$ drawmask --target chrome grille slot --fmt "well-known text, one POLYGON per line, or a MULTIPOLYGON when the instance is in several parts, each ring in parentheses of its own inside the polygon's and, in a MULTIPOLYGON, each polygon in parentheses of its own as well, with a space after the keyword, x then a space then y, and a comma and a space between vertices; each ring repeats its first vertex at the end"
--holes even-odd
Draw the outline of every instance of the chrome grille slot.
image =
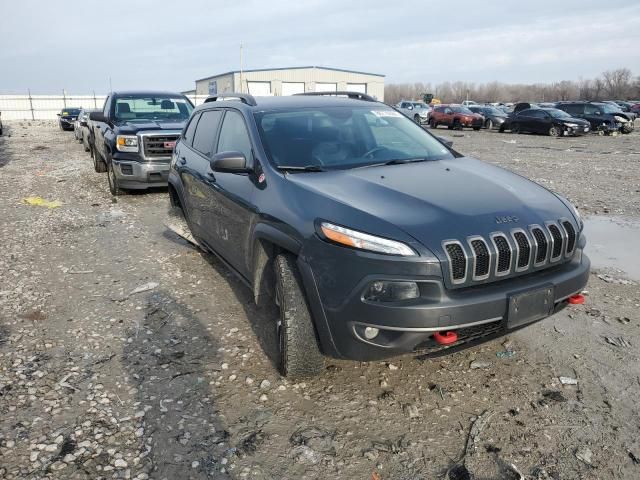
POLYGON ((474 280, 479 280, 488 277, 490 269, 490 252, 484 240, 480 238, 470 239, 470 244, 472 248, 474 257, 474 272, 473 274, 474 280))
POLYGON ((161 135, 146 135, 142 136, 143 142, 144 155, 148 158, 161 157, 170 157, 173 151, 173 146, 180 135, 168 135, 165 134, 161 135))
POLYGON ((547 239, 544 233, 541 228, 536 227, 531 230, 536 241, 537 245, 536 255, 535 260, 535 265, 544 263, 547 257, 548 245, 547 239))
POLYGON ((554 224, 549 224, 548 227, 552 240, 551 261, 555 261, 562 255, 563 239, 562 235, 558 227, 554 224))
POLYGON ((466 278, 467 261, 466 256, 462 247, 458 242, 451 242, 444 245, 448 256, 450 265, 451 277, 454 283, 463 283, 466 278))
POLYGON ((567 239, 566 254, 568 256, 572 254, 575 248, 576 240, 576 232, 574 226, 568 221, 566 220, 561 223, 567 235, 567 239))
POLYGON ((526 234, 522 231, 517 231, 513 233, 514 242, 515 240, 517 247, 517 251, 516 270, 522 270, 527 268, 530 262, 531 252, 531 246, 528 238, 526 234))
POLYGON ((509 273, 511 266, 512 253, 509 243, 504 235, 500 234, 491 236, 497 252, 496 275, 505 275, 509 273))

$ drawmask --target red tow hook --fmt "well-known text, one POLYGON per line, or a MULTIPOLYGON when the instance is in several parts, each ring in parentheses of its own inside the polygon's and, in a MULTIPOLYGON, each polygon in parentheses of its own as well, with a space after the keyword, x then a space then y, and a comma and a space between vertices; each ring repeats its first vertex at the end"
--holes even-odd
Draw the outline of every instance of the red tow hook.
POLYGON ((585 299, 584 295, 580 294, 576 294, 568 298, 568 303, 574 305, 579 305, 584 304, 585 300, 585 299))
POLYGON ((445 331, 443 332, 435 332, 433 336, 436 342, 441 345, 448 345, 454 343, 458 340, 458 336, 456 332, 452 331, 445 331))

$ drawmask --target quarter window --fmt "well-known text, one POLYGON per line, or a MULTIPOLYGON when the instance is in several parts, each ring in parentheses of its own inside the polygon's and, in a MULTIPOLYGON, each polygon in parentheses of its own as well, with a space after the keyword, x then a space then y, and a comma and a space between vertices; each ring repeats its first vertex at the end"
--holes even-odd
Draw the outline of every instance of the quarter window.
POLYGON ((212 152, 216 133, 222 117, 222 110, 210 110, 202 113, 199 121, 197 125, 193 139, 193 148, 197 150, 206 156, 211 156, 212 152))
POLYGON ((191 146, 193 141, 194 131, 195 133, 196 126, 200 117, 200 115, 194 115, 188 125, 186 131, 185 129, 184 137, 184 141, 187 145, 191 146))
POLYGON ((232 151, 242 152, 247 160, 251 159, 251 154, 252 150, 251 143, 242 115, 234 111, 227 111, 224 119, 219 138, 217 151, 218 153, 232 151))

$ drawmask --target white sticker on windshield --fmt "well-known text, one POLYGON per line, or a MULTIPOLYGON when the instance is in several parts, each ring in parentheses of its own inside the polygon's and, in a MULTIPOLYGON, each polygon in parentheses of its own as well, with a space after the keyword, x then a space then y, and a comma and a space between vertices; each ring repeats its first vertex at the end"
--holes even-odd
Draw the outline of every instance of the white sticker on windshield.
POLYGON ((380 118, 387 117, 402 117, 402 114, 393 110, 375 110, 370 112, 374 114, 374 115, 380 118))

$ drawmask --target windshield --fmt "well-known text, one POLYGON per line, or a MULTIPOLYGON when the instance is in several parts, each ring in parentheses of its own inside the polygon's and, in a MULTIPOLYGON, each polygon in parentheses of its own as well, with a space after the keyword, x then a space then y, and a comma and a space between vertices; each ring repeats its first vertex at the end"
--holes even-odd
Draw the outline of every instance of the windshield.
POLYGON ((418 102, 417 102, 415 103, 413 103, 414 108, 419 109, 425 109, 429 107, 424 103, 418 102))
POLYGON ((323 107, 261 112, 254 114, 263 143, 272 162, 279 167, 330 169, 344 169, 386 163, 390 161, 437 160, 454 158, 451 152, 420 127, 400 113, 375 103, 370 107, 323 107))
POLYGON ((622 111, 619 107, 609 104, 608 104, 602 103, 604 104, 599 104, 598 107, 599 107, 606 113, 612 114, 613 113, 622 113, 622 111))
POLYGON ((450 107, 453 112, 467 114, 473 114, 473 112, 467 108, 462 106, 452 106, 450 107))
POLYGON ((505 116, 505 113, 502 111, 492 107, 486 107, 481 110, 486 114, 488 115, 501 116, 505 116))
POLYGON ((81 109, 72 108, 68 108, 70 109, 63 109, 62 112, 62 116, 76 116, 79 114, 80 110, 81 109))
POLYGON ((543 109, 547 112, 553 117, 562 119, 563 118, 573 118, 567 112, 557 109, 543 109))
POLYGON ((124 96, 115 98, 115 116, 116 120, 171 120, 180 121, 188 119, 193 108, 190 102, 184 97, 152 96, 124 96))

